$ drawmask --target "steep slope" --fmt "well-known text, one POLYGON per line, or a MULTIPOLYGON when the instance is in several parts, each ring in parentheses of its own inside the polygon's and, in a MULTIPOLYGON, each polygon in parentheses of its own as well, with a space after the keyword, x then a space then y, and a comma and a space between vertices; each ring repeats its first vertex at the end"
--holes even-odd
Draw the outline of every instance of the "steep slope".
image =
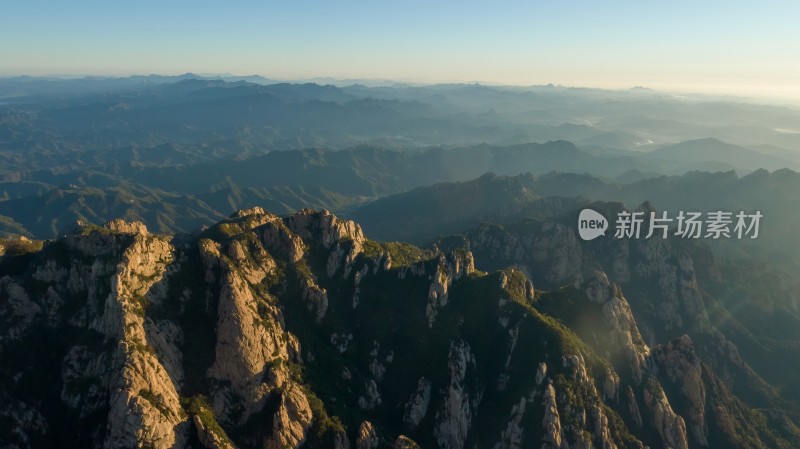
POLYGON ((490 217, 494 218, 508 214, 517 206, 539 198, 531 189, 533 177, 529 175, 522 175, 512 178, 500 177, 491 173, 474 180, 460 183, 445 183, 414 189, 403 194, 387 196, 359 207, 352 212, 353 217, 378 238, 423 243, 427 243, 437 235, 445 235, 477 225, 480 221, 490 217), (398 226, 398 217, 402 217, 403 226, 398 226))
MULTIPOLYGON (((564 285, 578 285, 593 277, 596 270, 602 270, 631 295, 631 308, 646 342, 651 345, 664 344, 688 334, 693 341, 693 346, 702 363, 708 364, 734 393, 753 407, 783 409, 797 419, 799 409, 795 370, 785 368, 785 360, 796 358, 799 335, 796 330, 800 320, 796 290, 800 285, 789 269, 779 263, 765 264, 753 259, 732 260, 717 257, 705 243, 677 238, 647 240, 602 238, 589 242, 580 241, 575 226, 580 207, 557 217, 521 220, 504 225, 484 224, 462 235, 440 240, 438 245, 444 249, 460 248, 473 251, 479 268, 488 270, 513 265, 526 272, 537 285, 546 289, 557 289, 564 285)), ((614 217, 623 208, 619 203, 593 203, 588 206, 614 217)))
POLYGON ((529 173, 515 176, 503 176, 487 173, 478 178, 463 182, 441 183, 418 188, 402 193, 383 197, 354 208, 349 214, 377 239, 406 241, 425 246, 438 237, 460 232, 484 222, 506 222, 522 217, 551 218, 574 209, 588 201, 583 198, 568 198, 591 194, 604 195, 620 190, 618 186, 587 175, 552 172, 541 176, 535 176, 529 173))
POLYGON ((739 402, 713 368, 699 361, 693 340, 685 335, 666 345, 647 345, 619 286, 598 270, 575 285, 548 293, 538 291, 519 269, 478 272, 471 251, 434 252, 399 243, 383 244, 367 239, 358 224, 308 209, 283 218, 256 208, 239 212, 204 231, 175 238, 149 234, 143 224, 114 221, 102 227, 78 226, 57 240, 41 244, 14 242, 0 262, 0 443, 13 447, 98 447, 317 448, 438 447, 443 449, 547 447, 656 448, 743 447, 788 448, 799 435, 791 422, 753 410, 739 402))
MULTIPOLYGON (((467 230, 476 221, 502 223, 528 217, 547 218, 568 212, 569 207, 553 208, 551 202, 570 200, 572 209, 591 201, 621 202, 631 209, 647 201, 674 216, 680 211, 697 211, 762 212, 765 217, 761 224, 759 238, 753 241, 741 240, 736 242, 737 248, 715 248, 752 255, 757 253, 763 260, 790 259, 800 250, 800 241, 796 237, 796 223, 800 222, 800 207, 796 194, 800 189, 800 173, 787 169, 773 171, 757 170, 741 178, 734 172, 692 172, 679 176, 661 176, 628 183, 610 182, 589 174, 551 172, 541 175, 498 176, 491 184, 476 179, 454 184, 438 184, 384 197, 354 209, 350 215, 362 224, 371 235, 388 240, 414 239, 416 243, 427 244, 438 236, 467 230), (480 200, 459 213, 464 221, 459 230, 457 221, 451 220, 449 214, 433 213, 437 209, 428 206, 445 190, 451 198, 462 200, 471 196, 480 200), (529 201, 513 192, 522 185, 528 193, 529 201), (407 231, 411 225, 419 228, 413 234, 407 231), (412 207, 419 202, 420 210, 412 207), (479 189, 482 182, 487 187, 479 189), (502 193, 503 187, 510 193, 502 193)), ((443 202, 439 207, 448 208, 443 202)))

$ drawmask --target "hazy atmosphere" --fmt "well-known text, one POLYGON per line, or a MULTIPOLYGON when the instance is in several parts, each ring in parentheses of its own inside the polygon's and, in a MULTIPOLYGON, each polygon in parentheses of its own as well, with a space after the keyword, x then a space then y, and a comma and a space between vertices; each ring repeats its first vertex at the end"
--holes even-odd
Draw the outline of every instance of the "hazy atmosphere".
POLYGON ((206 1, 74 2, 30 0, 0 6, 0 449, 799 449, 800 423, 800 31, 798 2, 640 1, 417 2, 206 1))
POLYGON ((527 85, 548 83, 588 87, 621 88, 640 86, 686 92, 696 91, 800 100, 800 29, 796 23, 800 7, 795 1, 763 1, 756 7, 750 2, 717 0, 660 2, 606 1, 437 2, 405 1, 283 2, 242 0, 224 4, 206 1, 75 2, 35 1, 5 2, 0 30, 0 75, 105 75, 207 73, 258 74, 272 79, 293 80, 326 77, 345 79, 380 79, 422 83, 475 82, 527 85))

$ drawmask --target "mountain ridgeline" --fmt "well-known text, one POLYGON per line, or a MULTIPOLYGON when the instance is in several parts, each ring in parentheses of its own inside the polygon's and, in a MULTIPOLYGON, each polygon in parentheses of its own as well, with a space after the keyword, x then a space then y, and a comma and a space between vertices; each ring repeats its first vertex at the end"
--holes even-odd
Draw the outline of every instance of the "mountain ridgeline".
MULTIPOLYGON (((367 227, 382 219, 392 229, 403 229, 392 225, 407 212, 422 216, 425 221, 450 221, 452 226, 441 230, 446 233, 462 231, 482 217, 491 218, 494 211, 485 209, 480 217, 470 217, 465 226, 459 220, 473 213, 478 203, 458 212, 441 201, 434 207, 449 207, 451 214, 431 214, 432 209, 413 209, 416 194, 424 205, 451 189, 450 203, 463 202, 470 186, 487 207, 499 208, 501 204, 526 202, 543 197, 581 197, 593 200, 620 201, 632 206, 648 200, 665 210, 760 209, 773 218, 770 224, 782 229, 764 234, 778 248, 786 243, 798 217, 795 196, 800 180, 797 172, 787 169, 773 171, 757 170, 741 176, 735 172, 693 172, 670 176, 645 176, 641 164, 631 157, 595 156, 566 141, 499 147, 484 145, 465 148, 431 149, 419 152, 406 152, 367 147, 338 151, 309 150, 279 151, 243 160, 162 167, 120 167, 116 169, 47 170, 15 175, 0 185, 0 233, 39 238, 54 238, 64 226, 80 221, 100 223, 117 218, 145 222, 151 229, 164 233, 189 232, 203 225, 210 225, 239 209, 262 205, 281 215, 305 208, 323 208, 355 217, 367 227)), ((423 245, 439 235, 427 228, 406 228, 410 233, 398 236, 385 233, 379 222, 373 232, 377 238, 412 240, 423 245)))
MULTIPOLYGON (((614 91, 543 86, 521 87, 468 85, 402 86, 328 85, 279 83, 258 77, 206 78, 188 73, 180 76, 62 79, 21 77, 0 79, 0 235, 22 235, 32 238, 52 238, 73 221, 100 223, 117 218, 145 222, 150 229, 164 233, 189 232, 203 225, 210 226, 236 210, 260 205, 282 215, 306 208, 325 208, 344 215, 375 199, 443 182, 467 182, 490 172, 503 176, 550 173, 585 174, 607 183, 584 197, 608 201, 650 200, 664 209, 680 194, 690 193, 688 201, 695 199, 698 186, 707 181, 715 188, 719 172, 741 178, 760 168, 778 173, 754 188, 763 197, 745 193, 758 201, 770 202, 773 191, 783 201, 794 191, 793 170, 800 170, 800 112, 792 108, 751 104, 742 99, 700 97, 688 99, 645 89, 614 91), (705 171, 688 180, 686 172, 705 171)), ((562 191, 549 194, 570 197, 573 190, 566 181, 562 191)), ((717 194, 728 194, 723 185, 717 194)))
POLYGON ((552 86, 413 85, 284 83, 257 77, 207 77, 187 75, 116 78, 0 78, 0 448, 29 449, 60 447, 118 448, 549 449, 790 449, 800 441, 800 239, 796 238, 800 215, 800 111, 792 107, 755 104, 745 99, 704 95, 679 96, 642 88, 615 91, 552 86), (758 239, 616 238, 580 239, 575 224, 584 207, 610 218, 621 212, 761 212, 758 239))
POLYGON ((748 364, 747 356, 717 328, 692 261, 703 251, 630 247, 620 254, 607 247, 580 253, 573 232, 553 223, 518 240, 508 231, 478 230, 469 235, 469 248, 452 238, 427 251, 405 243, 381 243, 369 239, 358 224, 323 211, 303 210, 282 218, 259 208, 242 210, 201 231, 171 236, 149 233, 143 224, 116 220, 102 226, 76 225, 51 241, 4 240, 0 274, 0 444, 10 447, 307 448, 674 448, 791 448, 800 436, 791 398, 781 398, 748 364), (647 276, 660 277, 666 304, 646 291, 647 276), (604 260, 589 264, 591 257, 613 258, 613 269, 603 272, 604 260), (669 318, 656 326, 647 304, 669 318), (747 388, 764 384, 762 397, 747 388), (541 279, 545 289, 536 288, 530 279, 541 279))

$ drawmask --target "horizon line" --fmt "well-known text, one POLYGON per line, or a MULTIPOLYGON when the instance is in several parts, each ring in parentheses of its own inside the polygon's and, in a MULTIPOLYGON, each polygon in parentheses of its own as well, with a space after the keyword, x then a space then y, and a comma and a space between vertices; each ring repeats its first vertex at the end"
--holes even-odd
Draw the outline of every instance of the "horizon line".
POLYGON ((728 90, 712 91, 677 86, 669 87, 651 87, 644 83, 639 83, 629 86, 564 84, 556 82, 543 82, 530 84, 484 80, 424 80, 400 78, 339 77, 335 76, 272 77, 257 73, 252 73, 241 75, 228 72, 215 73, 187 71, 178 73, 136 72, 128 72, 124 74, 74 73, 54 73, 34 75, 28 73, 0 74, 0 80, 19 78, 28 78, 54 81, 58 80, 63 81, 86 79, 122 79, 138 77, 162 77, 169 78, 192 77, 196 79, 219 79, 225 82, 224 78, 260 78, 271 84, 286 83, 295 84, 307 83, 343 87, 367 83, 372 84, 366 87, 395 87, 391 84, 413 87, 429 87, 453 85, 475 85, 492 87, 581 89, 613 92, 644 91, 676 97, 691 95, 709 98, 736 100, 752 103, 763 103, 778 106, 800 107, 800 96, 782 95, 728 90))

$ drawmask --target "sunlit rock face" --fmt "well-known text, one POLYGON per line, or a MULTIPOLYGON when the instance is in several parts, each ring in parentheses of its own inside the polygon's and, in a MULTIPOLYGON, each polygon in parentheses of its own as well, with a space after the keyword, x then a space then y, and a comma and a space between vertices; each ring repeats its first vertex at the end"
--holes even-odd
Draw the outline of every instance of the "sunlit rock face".
MULTIPOLYGON (((663 258, 658 249, 627 248, 643 255, 639 265, 605 271, 583 269, 583 257, 566 232, 555 230, 552 242, 483 235, 470 250, 424 250, 408 245, 370 241, 357 224, 324 211, 305 210, 283 218, 258 208, 239 211, 212 227, 181 238, 150 233, 142 224, 115 220, 101 227, 79 224, 29 253, 0 255, 0 446, 27 448, 65 447, 142 448, 493 448, 657 448, 746 447, 755 437, 763 447, 789 447, 785 436, 763 435, 745 439, 738 429, 755 429, 760 419, 782 419, 793 433, 790 416, 766 415, 745 406, 700 355, 697 343, 688 334, 661 344, 646 342, 633 305, 637 302, 618 275, 625 272, 654 274, 667 292, 675 292, 684 326, 687 311, 697 312, 693 322, 702 324, 691 260, 663 258), (521 261, 530 249, 537 262, 488 272, 477 269, 487 245, 502 256, 521 261), (535 271, 564 286, 556 290, 534 288, 535 271)), ((711 340, 721 355, 716 366, 746 368, 734 345, 719 333, 711 340)), ((666 311, 664 321, 680 327, 666 311)))

